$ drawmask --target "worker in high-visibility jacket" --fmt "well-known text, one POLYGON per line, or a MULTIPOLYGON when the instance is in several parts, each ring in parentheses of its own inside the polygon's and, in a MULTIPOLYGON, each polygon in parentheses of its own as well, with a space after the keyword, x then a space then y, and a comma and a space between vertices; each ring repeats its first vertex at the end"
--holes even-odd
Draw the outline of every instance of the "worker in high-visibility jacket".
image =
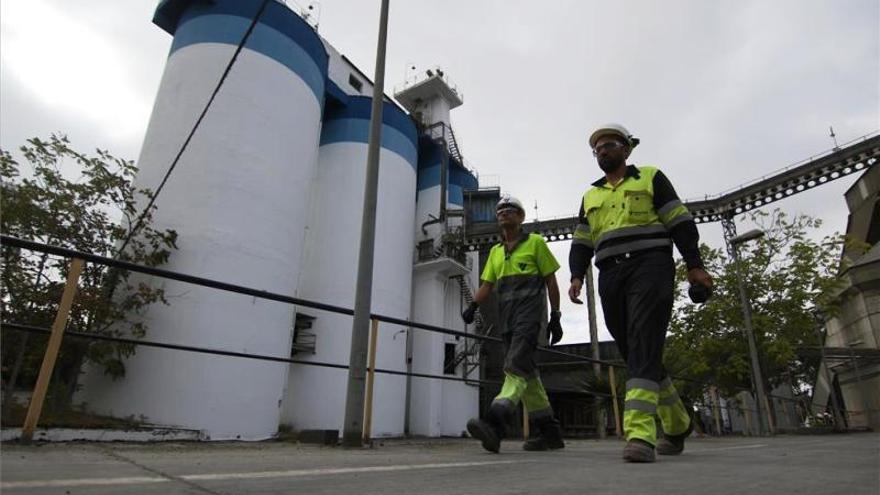
POLYGON ((656 453, 667 455, 680 454, 684 448, 684 440, 692 431, 691 415, 680 399, 662 364, 664 343, 673 305, 675 267, 672 255, 672 243, 676 245, 686 264, 689 283, 711 290, 712 278, 704 269, 698 246, 699 235, 692 216, 680 200, 667 177, 655 167, 627 165, 626 160, 639 141, 621 125, 609 124, 596 129, 589 138, 589 143, 604 175, 588 189, 579 205, 578 223, 572 242, 569 259, 571 272, 570 299, 578 304, 587 265, 594 254, 599 272, 598 289, 606 324, 627 364, 628 377, 624 413, 624 429, 627 442, 622 456, 629 462, 653 462, 656 453), (663 431, 658 440, 654 416, 660 417, 663 431))
POLYGON ((532 451, 564 448, 564 444, 559 423, 556 419, 539 375, 534 358, 536 352, 548 296, 551 308, 550 317, 547 327, 550 344, 556 344, 562 337, 559 306, 560 296, 555 274, 559 266, 542 236, 523 232, 521 228, 525 213, 522 202, 506 195, 496 204, 496 215, 503 234, 502 241, 491 249, 481 277, 482 283, 474 297, 474 302, 461 314, 466 323, 471 323, 480 303, 485 302, 494 288, 499 308, 499 322, 505 355, 504 366, 505 377, 501 391, 494 399, 483 419, 475 418, 466 423, 469 434, 480 440, 487 451, 498 453, 507 425, 514 415, 521 400, 527 410, 532 430, 539 433, 524 443, 523 448, 532 451))

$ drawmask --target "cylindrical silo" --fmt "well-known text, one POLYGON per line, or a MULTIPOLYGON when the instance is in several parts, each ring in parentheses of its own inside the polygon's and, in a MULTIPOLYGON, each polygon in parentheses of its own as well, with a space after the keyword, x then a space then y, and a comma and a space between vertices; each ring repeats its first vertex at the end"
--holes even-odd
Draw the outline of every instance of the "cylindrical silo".
MULTIPOLYGON (((297 291, 298 297, 351 308, 354 304, 371 109, 371 97, 350 96, 345 103, 329 103, 324 118, 310 220, 306 239, 307 247, 297 291)), ((410 117, 391 102, 384 103, 380 156, 375 253, 371 311, 375 313, 405 319, 410 315, 415 206, 417 135, 415 126, 410 117)), ((295 429, 343 429, 348 370, 302 365, 291 365, 282 421, 295 429)), ((299 307, 299 317, 313 317, 306 342, 314 344, 314 350, 297 353, 296 358, 348 365, 353 317, 299 307)), ((405 404, 405 377, 379 374, 376 378, 373 405, 373 437, 402 435, 405 404)), ((378 330, 376 367, 406 371, 404 328, 382 323, 378 330)))
MULTIPOLYGON (((460 276, 470 278, 470 288, 477 287, 475 277, 460 259, 453 259, 441 248, 442 234, 455 232, 462 224, 461 215, 447 215, 445 223, 437 221, 442 217, 443 193, 447 210, 455 211, 463 208, 463 191, 477 188, 477 179, 459 161, 445 150, 446 143, 423 135, 419 148, 416 235, 417 241, 433 240, 432 249, 422 253, 413 273, 413 320, 465 331, 460 315, 464 308, 460 276)), ((410 429, 413 434, 431 436, 461 434, 468 418, 477 414, 478 387, 460 382, 413 378, 411 389, 411 412, 410 429)), ((462 377, 464 362, 457 358, 465 348, 463 341, 452 336, 415 330, 412 341, 414 372, 434 375, 452 374, 462 377)))
MULTIPOLYGON (((308 213, 309 190, 315 173, 328 58, 316 32, 284 4, 270 0, 183 155, 157 199, 153 227, 178 231, 178 248, 163 268, 290 295, 296 292, 308 213)), ((114 383, 93 370, 87 374, 80 399, 93 411, 122 416, 145 417, 148 422, 202 430, 211 439, 262 439, 277 432, 288 364, 141 347, 126 362, 125 378, 114 383)), ((261 5, 261 0, 164 0, 157 9, 154 22, 174 37, 140 157, 137 186, 156 189, 211 95, 261 5)), ((148 340, 286 357, 290 356, 293 306, 160 279, 149 280, 165 289, 169 305, 153 304, 147 312, 148 340)))

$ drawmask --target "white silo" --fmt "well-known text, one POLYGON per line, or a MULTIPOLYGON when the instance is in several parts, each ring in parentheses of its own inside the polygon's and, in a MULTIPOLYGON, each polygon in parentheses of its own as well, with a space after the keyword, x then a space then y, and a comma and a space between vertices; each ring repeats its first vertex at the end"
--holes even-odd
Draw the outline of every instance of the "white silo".
MULTIPOLYGON (((178 231, 178 249, 163 268, 285 294, 294 294, 299 276, 310 186, 315 172, 328 58, 319 37, 302 19, 283 4, 270 1, 158 199, 154 227, 178 231)), ((149 422, 201 430, 210 439, 262 439, 276 434, 288 364, 148 348, 141 348, 126 362, 127 372, 123 380, 112 382, 93 369, 86 375, 81 399, 95 412, 146 418, 149 422)), ((260 0, 164 0, 158 7, 153 21, 174 37, 139 160, 138 187, 156 188, 189 133, 258 11, 260 0)), ((170 305, 152 305, 147 315, 149 340, 285 357, 290 355, 293 306, 155 278, 151 282, 165 288, 170 305)))
MULTIPOLYGON (((475 287, 476 277, 466 261, 446 251, 443 245, 444 236, 455 232, 462 223, 463 190, 476 188, 477 180, 463 165, 449 120, 450 110, 464 103, 461 96, 440 70, 426 72, 427 78, 415 82, 394 96, 418 119, 424 128, 419 148, 415 233, 420 249, 413 271, 412 318, 416 321, 464 331, 465 327, 460 317, 463 301, 460 277, 470 280, 470 287, 475 287)), ((413 377, 410 387, 410 434, 431 436, 461 434, 468 418, 477 414, 479 389, 474 384, 413 377)), ((412 341, 412 367, 414 372, 435 375, 447 374, 463 377, 463 363, 450 366, 465 348, 463 341, 453 336, 414 330, 412 341)), ((468 255, 475 266, 476 255, 468 255)), ((476 378, 477 372, 468 377, 476 378)))
MULTIPOLYGON (((371 108, 371 98, 332 91, 345 101, 329 100, 325 113, 307 238, 307 247, 297 291, 298 297, 350 308, 354 305, 371 108)), ((378 190, 376 243, 371 312, 403 319, 409 319, 414 238, 412 227, 415 213, 417 133, 415 125, 407 114, 390 102, 384 104, 378 190)), ((348 370, 291 364, 282 421, 296 429, 343 429, 348 370)), ((348 365, 353 317, 300 307, 297 316, 301 324, 307 322, 310 328, 300 330, 295 347, 300 350, 295 358, 348 365)), ((372 432, 374 437, 399 436, 404 433, 405 377, 377 373, 374 394, 372 432)), ((405 328, 382 323, 378 329, 376 368, 405 371, 405 328)))

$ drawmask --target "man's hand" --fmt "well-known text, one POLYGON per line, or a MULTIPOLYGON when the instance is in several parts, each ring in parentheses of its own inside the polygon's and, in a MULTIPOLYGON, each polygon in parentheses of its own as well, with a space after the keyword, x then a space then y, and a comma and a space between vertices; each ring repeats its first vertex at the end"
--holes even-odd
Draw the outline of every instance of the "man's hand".
POLYGON ((690 284, 697 284, 702 285, 709 289, 713 289, 713 279, 704 269, 700 268, 693 268, 688 271, 687 278, 690 284))
POLYGON ((466 324, 470 324, 474 322, 476 312, 478 308, 478 304, 476 302, 472 302, 468 307, 462 314, 462 318, 466 324))
POLYGON ((578 304, 583 304, 583 301, 579 297, 582 289, 583 281, 579 279, 573 278, 568 292, 571 302, 578 304))
POLYGON ((550 320, 547 327, 549 338, 549 345, 552 346, 559 342, 563 336, 563 332, 560 321, 561 317, 561 312, 557 310, 551 312, 550 320))
POLYGON ((704 269, 698 268, 694 268, 688 271, 688 280, 690 283, 688 294, 692 302, 699 304, 707 302, 712 295, 713 280, 704 269))

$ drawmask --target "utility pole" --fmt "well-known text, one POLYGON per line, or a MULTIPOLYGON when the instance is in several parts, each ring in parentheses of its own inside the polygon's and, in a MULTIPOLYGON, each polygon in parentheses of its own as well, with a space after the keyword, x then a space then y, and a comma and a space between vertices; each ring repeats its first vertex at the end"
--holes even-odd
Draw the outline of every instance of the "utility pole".
POLYGON ((358 447, 362 446, 364 404, 368 334, 370 322, 371 296, 374 258, 376 213, 380 150, 384 96, 384 80, 389 0, 381 0, 381 7, 372 103, 364 200, 362 214, 362 222, 353 320, 343 436, 343 445, 349 447, 358 447))

